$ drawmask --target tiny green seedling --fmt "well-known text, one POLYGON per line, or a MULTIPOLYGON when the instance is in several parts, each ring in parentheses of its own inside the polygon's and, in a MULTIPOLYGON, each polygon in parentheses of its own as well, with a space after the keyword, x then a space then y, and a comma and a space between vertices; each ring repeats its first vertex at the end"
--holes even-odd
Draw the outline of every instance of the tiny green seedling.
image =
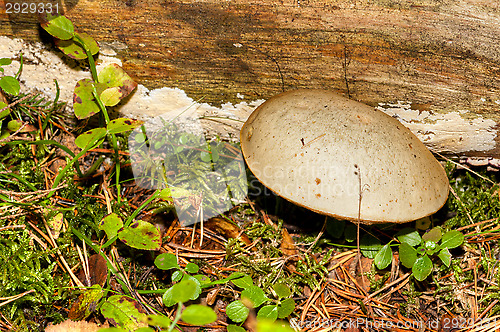
POLYGON ((157 256, 154 263, 159 269, 166 270, 175 270, 172 274, 172 280, 175 284, 164 292, 162 299, 165 306, 169 307, 178 304, 177 314, 169 330, 170 332, 180 319, 187 323, 195 325, 205 325, 213 322, 217 319, 217 315, 210 307, 196 304, 189 305, 182 311, 182 303, 197 299, 201 293, 203 287, 210 283, 210 279, 205 276, 200 274, 196 274, 199 270, 198 264, 192 263, 188 263, 183 270, 178 264, 176 256, 168 253, 164 253, 157 256))
POLYGON ((199 266, 193 263, 188 263, 183 269, 178 265, 176 255, 164 253, 157 256, 155 260, 156 267, 162 270, 175 270, 172 274, 172 281, 174 284, 170 288, 151 291, 138 291, 142 293, 163 293, 162 299, 165 306, 169 307, 177 305, 177 310, 173 320, 161 314, 153 315, 147 315, 136 309, 140 306, 135 299, 124 295, 114 295, 105 300, 100 309, 103 316, 107 319, 116 323, 117 328, 115 328, 111 331, 155 331, 151 326, 166 329, 161 331, 173 331, 180 319, 186 323, 198 326, 206 325, 215 322, 217 318, 216 313, 208 306, 197 304, 190 304, 186 308, 182 308, 184 303, 198 299, 202 291, 202 288, 209 287, 221 283, 225 283, 232 279, 240 277, 240 275, 235 275, 218 281, 212 282, 205 276, 200 274, 196 274, 199 270, 199 266))
MULTIPOLYGON (((0 79, 0 88, 6 93, 14 96, 18 96, 20 91, 20 85, 18 79, 22 69, 22 55, 21 58, 21 65, 18 71, 15 76, 2 76, 0 79)), ((0 72, 4 73, 4 69, 3 66, 10 65, 12 62, 12 60, 8 58, 0 58, 0 72)))
POLYGON ((111 213, 103 218, 99 224, 98 227, 106 233, 108 239, 113 240, 117 238, 130 247, 142 250, 159 250, 162 243, 160 234, 157 228, 153 225, 145 221, 139 220, 124 224, 121 218, 115 213, 111 213))
POLYGON ((238 279, 232 280, 232 284, 244 289, 241 293, 241 300, 237 300, 230 303, 226 308, 226 313, 231 320, 237 323, 241 323, 245 321, 249 314, 250 308, 257 308, 261 306, 257 314, 257 318, 262 319, 267 319, 273 321, 279 318, 284 318, 289 316, 295 309, 295 301, 290 297, 291 291, 289 287, 282 283, 277 283, 272 286, 272 293, 276 299, 271 299, 267 297, 263 289, 253 284, 253 280, 247 275, 238 279))
POLYGON ((116 134, 125 133, 141 125, 141 121, 123 118, 111 120, 106 107, 115 106, 135 89, 138 85, 125 72, 121 67, 116 64, 108 65, 98 73, 93 56, 99 52, 99 47, 93 38, 86 34, 76 32, 71 21, 62 15, 54 15, 45 12, 40 18, 42 28, 55 38, 55 45, 68 57, 78 60, 87 59, 93 79, 83 79, 77 82, 74 90, 73 105, 75 116, 79 119, 85 119, 100 112, 103 114, 106 123, 106 127, 92 129, 78 136, 74 143, 83 150, 72 159, 58 175, 54 181, 53 188, 57 187, 67 171, 74 165, 81 156, 102 143, 107 135, 111 136, 112 147, 115 152, 116 168, 116 184, 119 191, 120 185, 119 181, 120 165, 118 155, 119 148, 117 143, 116 134))
MULTIPOLYGON (((448 268, 451 263, 451 254, 449 250, 460 246, 464 240, 464 235, 460 232, 456 230, 449 231, 443 234, 441 227, 434 227, 421 236, 416 229, 409 228, 405 228, 398 232, 396 236, 400 243, 399 248, 399 259, 404 266, 412 269, 412 273, 417 280, 421 281, 427 278, 432 271, 433 266, 433 262, 432 258, 437 256, 448 268)), ((380 249, 373 260, 378 269, 385 269, 392 261, 392 256, 391 241, 380 249)))
MULTIPOLYGON (((0 89, 9 95, 18 96, 20 91, 20 85, 18 79, 21 72, 22 68, 23 59, 21 54, 21 64, 19 70, 15 76, 4 76, 0 78, 0 89)), ((2 131, 0 135, 0 139, 6 138, 11 132, 16 131, 22 126, 18 120, 13 119, 7 123, 6 130, 2 129, 2 131)), ((2 123, 5 119, 11 112, 10 108, 8 106, 4 101, 0 101, 0 128, 2 127, 2 123)), ((10 65, 12 62, 12 60, 8 58, 0 58, 0 72, 4 72, 3 66, 10 65)))

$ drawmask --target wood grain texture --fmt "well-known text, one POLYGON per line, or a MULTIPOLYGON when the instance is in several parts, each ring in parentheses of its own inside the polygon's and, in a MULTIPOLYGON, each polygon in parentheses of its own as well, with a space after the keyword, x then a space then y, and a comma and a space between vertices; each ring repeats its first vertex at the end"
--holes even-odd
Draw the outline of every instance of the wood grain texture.
MULTIPOLYGON (((413 1, 393 0, 357 1, 317 0, 200 0, 169 1, 165 0, 75 0, 60 2, 65 13, 81 31, 87 32, 100 42, 111 43, 118 41, 127 48, 118 51, 126 71, 148 88, 179 87, 195 99, 214 104, 241 101, 235 96, 239 93, 250 99, 267 98, 284 90, 295 88, 329 88, 371 105, 382 102, 411 101, 412 108, 446 112, 469 109, 468 116, 480 116, 500 123, 500 2, 491 0, 417 0, 413 1)), ((0 35, 37 40, 43 38, 32 15, 6 14, 0 11, 0 35)), ((485 154, 498 154, 497 148, 485 154)))

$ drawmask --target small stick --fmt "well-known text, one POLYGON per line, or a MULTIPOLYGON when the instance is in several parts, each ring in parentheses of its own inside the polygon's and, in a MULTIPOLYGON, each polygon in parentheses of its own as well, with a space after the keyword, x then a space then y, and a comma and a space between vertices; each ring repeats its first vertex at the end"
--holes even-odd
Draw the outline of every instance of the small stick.
POLYGON ((361 212, 361 208, 363 192, 363 188, 362 184, 361 173, 358 165, 356 163, 354 166, 357 170, 353 172, 358 176, 359 188, 358 210, 357 227, 357 254, 354 260, 351 264, 351 273, 355 275, 356 269, 356 264, 358 264, 361 276, 362 286, 364 290, 366 287, 363 272, 361 257, 360 244, 360 234, 361 212))

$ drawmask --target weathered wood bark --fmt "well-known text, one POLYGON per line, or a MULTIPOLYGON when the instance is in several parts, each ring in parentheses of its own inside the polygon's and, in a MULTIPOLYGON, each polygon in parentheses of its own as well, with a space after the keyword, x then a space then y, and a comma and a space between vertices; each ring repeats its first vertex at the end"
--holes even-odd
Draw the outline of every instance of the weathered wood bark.
MULTIPOLYGON (((87 32, 100 42, 125 46, 116 48, 126 70, 141 83, 150 88, 179 87, 191 97, 215 104, 240 101, 236 94, 244 95, 248 100, 268 97, 282 91, 300 87, 327 88, 339 91, 357 100, 373 105, 406 101, 412 103, 406 108, 435 113, 447 113, 466 109, 470 113, 459 115, 467 122, 469 118, 500 122, 500 5, 497 1, 477 0, 358 1, 324 0, 240 0, 227 1, 205 0, 201 1, 131 0, 78 0, 59 3, 80 31, 87 32)), ((6 14, 0 10, 0 35, 36 40, 42 38, 33 15, 6 14)), ((500 156, 500 149, 497 145, 496 124, 480 129, 490 134, 491 144, 480 143, 453 151, 470 155, 500 156)), ((447 144, 458 144, 467 135, 473 135, 476 127, 458 128, 464 123, 449 121, 449 130, 465 136, 450 140, 438 149, 445 150, 447 144)), ((415 118, 406 122, 422 121, 415 118)), ((435 121, 429 116, 428 123, 435 121)))

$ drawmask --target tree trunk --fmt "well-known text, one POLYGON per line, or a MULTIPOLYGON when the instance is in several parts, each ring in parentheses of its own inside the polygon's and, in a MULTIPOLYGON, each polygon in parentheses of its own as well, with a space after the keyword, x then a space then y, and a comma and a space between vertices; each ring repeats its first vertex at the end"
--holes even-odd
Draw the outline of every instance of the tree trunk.
MULTIPOLYGON (((191 98, 215 105, 241 102, 241 95, 247 100, 265 99, 282 91, 297 88, 325 88, 335 90, 356 100, 383 108, 413 130, 431 149, 470 156, 500 157, 497 135, 500 103, 500 5, 498 1, 476 0, 357 1, 333 0, 201 0, 168 1, 154 0, 75 0, 59 2, 59 6, 79 30, 92 36, 104 46, 117 52, 125 70, 139 82, 149 88, 176 87, 185 91, 191 98)), ((0 16, 0 35, 38 41, 46 37, 39 29, 34 15, 1 11, 0 16)), ((6 8, 9 2, 0 0, 0 8, 6 8)))

